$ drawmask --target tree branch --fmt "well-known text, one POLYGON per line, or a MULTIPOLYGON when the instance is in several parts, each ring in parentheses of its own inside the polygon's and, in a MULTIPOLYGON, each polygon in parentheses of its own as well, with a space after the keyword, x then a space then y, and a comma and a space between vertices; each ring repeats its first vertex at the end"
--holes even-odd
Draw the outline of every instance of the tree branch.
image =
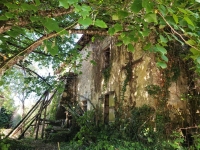
POLYGON ((160 12, 157 12, 163 19, 168 26, 170 27, 171 31, 180 37, 184 42, 186 44, 198 51, 200 51, 198 48, 192 45, 184 39, 184 37, 176 31, 175 30, 169 23, 165 18, 160 12))
POLYGON ((71 29, 70 28, 69 33, 74 34, 79 34, 94 35, 99 35, 104 36, 109 35, 107 30, 103 29, 104 30, 92 29, 87 29, 89 30, 85 29, 71 29))
POLYGON ((36 75, 41 79, 49 86, 51 86, 44 78, 34 71, 30 69, 19 64, 15 64, 18 66, 24 69, 25 69, 30 72, 36 75))
POLYGON ((49 57, 54 57, 52 55, 48 54, 38 51, 33 51, 34 53, 43 55, 49 57))
MULTIPOLYGON (((76 23, 75 21, 75 23, 68 27, 57 33, 54 33, 54 32, 43 36, 37 40, 29 46, 24 50, 20 52, 16 55, 15 56, 10 58, 2 63, 0 67, 0 74, 2 74, 9 68, 17 63, 21 60, 23 60, 26 56, 32 52, 43 43, 44 40, 48 40, 49 39, 57 36, 62 32, 65 30, 70 31, 70 33, 76 34, 80 34, 101 35, 108 35, 108 32, 105 30, 96 30, 88 29, 90 30, 76 29, 71 29, 76 23)), ((118 35, 121 33, 117 33, 114 35, 118 35)))
POLYGON ((53 32, 49 34, 45 35, 41 37, 25 49, 14 56, 10 58, 9 58, 0 65, 0 76, 4 74, 5 71, 11 67, 16 64, 21 60, 22 60, 38 47, 42 44, 44 40, 48 40, 49 39, 57 36, 65 30, 68 30, 74 26, 77 22, 74 23, 68 27, 67 27, 61 31, 57 33, 53 32))
MULTIPOLYGON (((7 21, 1 23, 0 30, 0 34, 1 34, 11 29, 13 27, 11 26, 16 26, 23 27, 31 23, 31 20, 28 19, 24 17, 19 17, 17 23, 15 20, 11 20, 7 21)), ((72 13, 74 10, 74 8, 72 7, 68 8, 70 9, 58 8, 51 10, 39 11, 37 12, 38 16, 47 17, 56 17, 72 13)))
POLYGON ((3 62, 0 67, 0 73, 3 74, 5 70, 6 70, 12 66, 16 64, 21 60, 22 60, 29 54, 39 46, 41 45, 44 40, 54 37, 58 35, 57 33, 51 33, 46 36, 43 36, 36 41, 32 44, 26 48, 26 49, 18 53, 18 54, 3 62))

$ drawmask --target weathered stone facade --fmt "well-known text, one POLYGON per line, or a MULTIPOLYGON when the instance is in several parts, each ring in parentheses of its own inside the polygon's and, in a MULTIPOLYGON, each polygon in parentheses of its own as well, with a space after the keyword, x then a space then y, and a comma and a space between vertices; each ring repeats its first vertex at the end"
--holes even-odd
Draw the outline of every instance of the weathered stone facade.
MULTIPOLYGON (((159 102, 159 90, 156 97, 149 94, 146 88, 151 85, 155 86, 162 87, 165 81, 163 81, 163 74, 161 70, 156 66, 156 58, 154 53, 147 52, 142 49, 142 43, 138 43, 134 45, 135 49, 135 52, 129 52, 125 46, 115 46, 116 39, 111 37, 107 37, 103 39, 98 39, 93 42, 89 42, 80 52, 83 56, 83 58, 90 53, 90 57, 82 62, 82 66, 81 70, 82 74, 78 75, 77 82, 77 100, 82 101, 87 100, 87 109, 90 110, 93 106, 97 106, 103 109, 104 115, 107 114, 110 121, 114 120, 114 112, 117 108, 116 100, 119 101, 123 101, 123 107, 128 111, 135 107, 139 107, 145 104, 152 106, 156 109, 159 102)), ((180 107, 186 109, 186 102, 181 100, 181 95, 186 92, 187 88, 187 78, 183 79, 185 76, 182 72, 176 81, 171 82, 168 88, 169 94, 168 99, 168 106, 173 107, 180 107)))

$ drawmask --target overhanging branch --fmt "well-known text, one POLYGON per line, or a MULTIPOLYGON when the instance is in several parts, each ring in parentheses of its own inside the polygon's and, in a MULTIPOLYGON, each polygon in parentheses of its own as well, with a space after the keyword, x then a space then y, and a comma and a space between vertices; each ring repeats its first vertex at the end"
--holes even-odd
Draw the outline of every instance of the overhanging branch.
POLYGON ((10 58, 9 58, 3 62, 0 66, 0 76, 4 74, 5 71, 11 67, 16 64, 21 60, 22 60, 29 54, 42 44, 44 40, 48 40, 49 39, 57 36, 63 32, 64 30, 68 30, 72 28, 77 22, 74 22, 73 24, 67 27, 61 31, 57 33, 53 32, 49 34, 45 35, 41 37, 25 49, 14 56, 10 58))
MULTIPOLYGON (((0 30, 0 34, 1 34, 11 29, 13 27, 11 26, 16 26, 23 27, 31 23, 31 19, 30 21, 29 19, 25 17, 21 17, 20 19, 19 17, 17 23, 16 20, 12 20, 6 21, 2 23, 1 22, 0 30)), ((56 8, 52 10, 39 11, 37 12, 38 16, 45 17, 56 17, 72 13, 74 10, 73 6, 68 9, 60 8, 56 8)))
MULTIPOLYGON (((43 36, 37 40, 25 49, 13 57, 9 58, 1 64, 0 69, 0 74, 3 74, 7 69, 16 64, 21 60, 23 60, 26 56, 32 52, 43 43, 44 40, 47 40, 54 37, 58 36, 61 33, 53 33, 55 32, 48 34, 43 36)), ((90 30, 76 29, 71 29, 75 24, 74 22, 74 24, 64 29, 65 30, 70 31, 70 33, 75 34, 82 34, 99 35, 108 35, 108 32, 105 30, 96 30, 88 29, 90 30)), ((114 35, 118 35, 120 33, 118 33, 114 35)))
POLYGON ((92 29, 87 29, 89 30, 85 29, 71 29, 70 28, 69 33, 74 34, 81 34, 92 35, 96 35, 105 36, 109 35, 107 30, 103 29, 104 30, 100 29, 102 30, 92 29))
POLYGON ((19 64, 16 65, 26 70, 31 73, 35 74, 36 75, 41 79, 49 86, 51 86, 44 78, 34 71, 30 69, 19 64))

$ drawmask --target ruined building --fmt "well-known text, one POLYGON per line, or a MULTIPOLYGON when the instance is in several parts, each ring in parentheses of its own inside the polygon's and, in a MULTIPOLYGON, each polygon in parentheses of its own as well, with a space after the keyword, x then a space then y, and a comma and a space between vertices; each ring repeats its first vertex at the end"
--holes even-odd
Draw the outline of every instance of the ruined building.
MULTIPOLYGON (((81 73, 76 76, 73 80, 75 92, 75 100, 78 101, 84 111, 93 109, 94 108, 98 108, 102 113, 104 122, 106 123, 115 121, 117 112, 122 108, 125 114, 123 117, 128 117, 129 112, 135 107, 140 107, 145 104, 150 106, 156 111, 160 110, 168 112, 168 115, 172 120, 178 117, 180 122, 186 122, 192 125, 196 124, 198 120, 199 103, 197 99, 198 95, 198 87, 197 80, 191 80, 198 76, 190 70, 190 62, 184 61, 180 57, 185 51, 186 47, 182 46, 176 42, 174 43, 170 43, 167 49, 167 55, 168 59, 166 69, 158 68, 157 63, 159 60, 159 54, 144 50, 144 42, 134 44, 135 52, 129 52, 126 46, 116 46, 117 39, 112 37, 101 38, 97 38, 92 42, 91 37, 84 35, 78 43, 80 46, 79 50, 82 55, 82 65, 80 71, 81 73)), ((155 38, 152 36, 148 40, 153 43, 155 38)))

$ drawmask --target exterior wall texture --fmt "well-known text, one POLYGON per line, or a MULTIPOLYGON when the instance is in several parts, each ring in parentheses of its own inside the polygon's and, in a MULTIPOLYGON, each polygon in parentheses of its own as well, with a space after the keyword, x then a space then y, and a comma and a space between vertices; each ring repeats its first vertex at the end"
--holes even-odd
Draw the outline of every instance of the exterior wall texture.
MULTIPOLYGON (((155 85, 162 86, 162 72, 156 65, 156 61, 155 54, 146 52, 142 48, 142 43, 135 44, 135 52, 129 52, 125 46, 121 46, 119 47, 115 46, 116 40, 111 37, 105 37, 107 38, 97 40, 93 42, 91 42, 83 49, 79 52, 85 57, 90 52, 90 57, 86 60, 83 61, 81 70, 82 74, 78 76, 78 87, 77 91, 78 95, 78 100, 89 100, 87 107, 88 110, 92 109, 92 105, 104 108, 104 112, 106 112, 105 107, 105 95, 111 94, 110 99, 109 108, 110 115, 112 115, 114 110, 111 108, 115 106, 114 101, 119 100, 123 100, 123 107, 129 112, 134 106, 139 107, 145 104, 152 106, 156 109, 157 107, 158 100, 147 92, 146 87, 150 85, 155 85), (108 60, 108 56, 109 58, 109 63, 108 60)), ((187 87, 186 83, 181 79, 185 76, 181 74, 180 78, 176 82, 172 82, 169 88, 169 98, 168 100, 170 105, 174 105, 173 102, 184 104, 180 99, 180 95, 185 92, 187 87)), ((112 120, 113 116, 109 116, 110 120, 112 120)))

